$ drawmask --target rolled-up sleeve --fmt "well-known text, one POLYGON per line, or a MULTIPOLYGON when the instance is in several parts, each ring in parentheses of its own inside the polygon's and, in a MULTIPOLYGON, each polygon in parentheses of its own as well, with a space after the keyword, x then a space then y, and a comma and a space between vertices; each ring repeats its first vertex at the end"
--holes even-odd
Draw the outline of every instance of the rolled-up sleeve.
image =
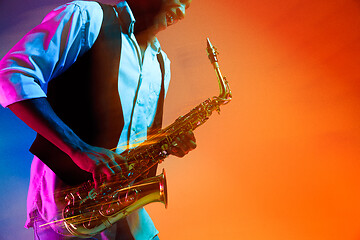
POLYGON ((61 6, 49 13, 40 24, 25 35, 4 57, 0 62, 0 104, 4 107, 16 102, 33 98, 46 97, 46 90, 49 81, 64 71, 74 63, 76 59, 89 49, 97 37, 99 32, 102 20, 102 11, 100 6, 96 3, 84 5, 80 2, 74 2, 61 6), (95 17, 95 19, 89 19, 90 15, 95 17), (90 13, 97 10, 96 14, 90 13))

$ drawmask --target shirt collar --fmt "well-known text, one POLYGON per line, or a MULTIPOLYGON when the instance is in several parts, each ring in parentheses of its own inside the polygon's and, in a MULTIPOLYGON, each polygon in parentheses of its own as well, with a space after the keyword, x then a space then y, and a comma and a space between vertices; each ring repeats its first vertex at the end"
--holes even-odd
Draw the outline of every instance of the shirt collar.
POLYGON ((118 18, 123 29, 126 34, 131 35, 134 31, 134 27, 135 19, 131 10, 129 6, 126 1, 121 1, 115 6, 118 14, 118 18))
MULTIPOLYGON (((134 30, 134 25, 136 21, 134 16, 127 2, 125 1, 121 1, 114 7, 116 7, 116 11, 118 15, 118 18, 123 29, 127 31, 125 32, 129 35, 133 34, 134 30)), ((160 53, 161 49, 160 44, 157 38, 155 36, 153 40, 153 41, 150 42, 150 46, 156 53, 160 53)))
POLYGON ((152 48, 156 53, 156 54, 160 53, 161 49, 160 44, 157 38, 155 36, 152 42, 150 42, 151 49, 152 48))

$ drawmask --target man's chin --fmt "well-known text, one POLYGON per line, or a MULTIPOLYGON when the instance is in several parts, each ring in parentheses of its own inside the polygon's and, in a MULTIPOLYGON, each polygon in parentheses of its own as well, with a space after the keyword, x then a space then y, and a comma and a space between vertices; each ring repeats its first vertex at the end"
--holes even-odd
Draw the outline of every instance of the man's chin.
POLYGON ((167 27, 167 25, 159 24, 155 26, 154 26, 152 30, 152 33, 155 35, 160 32, 166 29, 167 27))

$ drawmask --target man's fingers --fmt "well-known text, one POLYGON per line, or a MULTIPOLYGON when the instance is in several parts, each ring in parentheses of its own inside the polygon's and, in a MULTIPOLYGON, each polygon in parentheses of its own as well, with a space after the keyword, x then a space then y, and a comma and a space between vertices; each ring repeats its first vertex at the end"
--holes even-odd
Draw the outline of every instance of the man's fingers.
POLYGON ((185 156, 187 154, 180 149, 176 147, 172 147, 171 149, 170 147, 170 152, 171 154, 181 158, 185 156))
POLYGON ((114 174, 119 173, 120 173, 122 172, 122 168, 115 159, 115 157, 114 156, 110 156, 108 161, 107 164, 109 167, 114 173, 114 174))
POLYGON ((194 136, 188 135, 189 134, 185 134, 180 136, 181 142, 180 146, 181 145, 185 152, 189 152, 191 150, 195 149, 196 147, 195 139, 194 136))
POLYGON ((176 138, 175 138, 170 147, 170 153, 178 157, 182 157, 189 153, 189 152, 197 147, 196 142, 195 137, 192 131, 189 131, 189 132, 181 134, 181 135, 176 138))
POLYGON ((101 186, 102 182, 101 180, 101 176, 98 171, 95 170, 92 174, 93 174, 94 185, 95 189, 97 189, 101 186))
POLYGON ((110 181, 116 174, 115 173, 111 168, 104 168, 104 170, 103 170, 105 177, 106 175, 106 180, 110 181))
POLYGON ((96 167, 94 172, 93 173, 93 177, 96 189, 102 185, 102 183, 106 182, 107 181, 111 181, 111 180, 116 174, 115 172, 110 166, 107 162, 103 162, 100 166, 96 167))
POLYGON ((195 136, 193 132, 191 130, 185 133, 188 138, 194 142, 196 142, 195 136))
POLYGON ((129 167, 127 161, 127 159, 118 154, 113 155, 115 156, 115 161, 121 169, 121 171, 127 171, 129 167))
POLYGON ((178 157, 182 157, 186 155, 186 151, 185 151, 182 146, 181 148, 182 143, 178 143, 181 141, 179 140, 181 139, 177 138, 177 141, 174 141, 171 146, 169 150, 170 150, 170 153, 178 157))

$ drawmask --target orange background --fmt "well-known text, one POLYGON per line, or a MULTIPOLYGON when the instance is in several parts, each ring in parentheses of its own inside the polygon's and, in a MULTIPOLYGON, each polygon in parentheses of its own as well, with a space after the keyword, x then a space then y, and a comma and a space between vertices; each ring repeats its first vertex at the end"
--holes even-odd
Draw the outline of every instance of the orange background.
POLYGON ((159 36, 163 47, 172 60, 173 76, 166 103, 166 122, 171 123, 179 114, 184 113, 205 99, 218 93, 216 77, 206 56, 204 38, 209 37, 220 53, 219 58, 222 71, 227 77, 233 92, 233 101, 222 108, 221 116, 214 115, 207 123, 195 131, 199 147, 182 160, 172 158, 163 163, 168 175, 169 195, 169 207, 165 211, 159 203, 147 207, 159 229, 161 239, 240 239, 244 240, 273 239, 315 239, 360 239, 360 110, 359 105, 360 101, 360 2, 347 0, 315 1, 216 1, 194 0, 185 20, 159 36))
MULTIPOLYGON (((206 56, 206 36, 218 48, 221 70, 227 77, 233 93, 233 101, 222 108, 220 116, 214 114, 207 123, 195 131, 198 148, 183 159, 169 158, 159 166, 166 169, 168 179, 169 205, 166 211, 159 202, 146 207, 160 231, 159 237, 164 240, 204 239, 281 240, 320 240, 360 240, 360 107, 360 76, 359 72, 360 54, 360 2, 356 0, 301 0, 274 1, 194 0, 184 20, 159 35, 162 46, 172 61, 172 79, 165 107, 165 126, 207 98, 218 94, 216 76, 206 56)), ((24 202, 16 203, 23 208, 24 202)))

